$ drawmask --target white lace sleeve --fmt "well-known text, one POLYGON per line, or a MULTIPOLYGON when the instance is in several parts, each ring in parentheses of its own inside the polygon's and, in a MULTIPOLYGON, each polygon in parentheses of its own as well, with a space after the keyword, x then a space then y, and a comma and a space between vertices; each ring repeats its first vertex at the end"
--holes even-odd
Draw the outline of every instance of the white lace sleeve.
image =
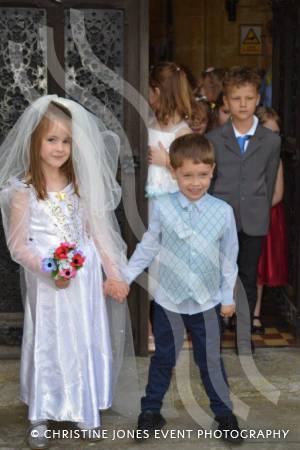
POLYGON ((15 181, 3 189, 0 194, 0 201, 3 224, 7 243, 12 259, 26 269, 36 273, 42 273, 41 264, 41 257, 29 239, 30 200, 30 189, 23 183, 19 181, 15 181))
MULTIPOLYGON (((103 270, 107 278, 112 278, 117 280, 124 281, 124 277, 122 276, 121 263, 122 259, 120 254, 119 262, 115 260, 116 258, 109 254, 105 249, 110 247, 104 245, 103 242, 105 239, 104 227, 99 225, 99 232, 96 237, 94 232, 93 234, 88 222, 86 222, 86 229, 88 234, 91 235, 101 260, 103 270)), ((122 268, 125 263, 123 262, 122 268)))

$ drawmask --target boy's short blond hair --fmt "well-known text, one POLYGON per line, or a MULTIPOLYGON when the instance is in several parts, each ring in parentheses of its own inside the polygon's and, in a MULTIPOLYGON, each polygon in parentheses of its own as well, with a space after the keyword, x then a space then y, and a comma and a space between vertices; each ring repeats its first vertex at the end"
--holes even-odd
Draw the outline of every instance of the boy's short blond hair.
POLYGON ((197 133, 192 133, 176 138, 172 143, 169 150, 170 164, 173 169, 176 169, 182 166, 184 161, 188 159, 193 161, 195 164, 202 163, 207 164, 213 166, 215 162, 215 156, 213 147, 206 137, 202 136, 197 133))
POLYGON ((258 93, 261 85, 261 77, 256 69, 244 66, 234 66, 226 72, 223 82, 223 92, 225 96, 226 96, 231 88, 239 88, 248 84, 253 85, 256 89, 258 93))

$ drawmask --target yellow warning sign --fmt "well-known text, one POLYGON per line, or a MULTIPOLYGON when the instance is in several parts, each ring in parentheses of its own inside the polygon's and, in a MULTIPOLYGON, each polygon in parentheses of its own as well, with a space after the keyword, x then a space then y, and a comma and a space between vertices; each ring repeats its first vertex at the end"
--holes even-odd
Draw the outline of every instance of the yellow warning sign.
POLYGON ((255 55, 261 54, 262 49, 261 38, 261 26, 255 25, 241 25, 241 38, 240 53, 250 55, 250 54, 255 55))

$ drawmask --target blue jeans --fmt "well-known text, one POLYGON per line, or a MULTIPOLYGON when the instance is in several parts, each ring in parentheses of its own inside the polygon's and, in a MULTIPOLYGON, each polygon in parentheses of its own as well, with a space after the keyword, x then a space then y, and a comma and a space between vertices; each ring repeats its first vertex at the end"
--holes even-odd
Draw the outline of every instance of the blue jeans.
POLYGON ((151 358, 146 389, 146 394, 141 400, 141 411, 150 410, 159 412, 162 406, 163 398, 169 387, 173 369, 176 365, 176 361, 183 344, 185 327, 190 334, 193 346, 193 355, 196 364, 199 368, 202 381, 210 402, 210 406, 215 416, 223 416, 232 414, 232 405, 229 395, 228 383, 222 359, 220 353, 220 305, 201 313, 192 315, 175 313, 166 310, 156 303, 154 303, 153 332, 155 340, 155 353, 151 358))

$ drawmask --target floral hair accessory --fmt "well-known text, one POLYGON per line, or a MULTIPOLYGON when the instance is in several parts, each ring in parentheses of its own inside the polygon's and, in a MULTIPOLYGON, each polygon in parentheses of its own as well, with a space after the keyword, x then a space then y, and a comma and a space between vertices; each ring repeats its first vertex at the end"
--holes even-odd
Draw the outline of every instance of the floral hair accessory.
POLYGON ((50 257, 42 259, 42 268, 41 266, 43 272, 51 273, 52 278, 56 280, 61 279, 67 280, 75 277, 78 270, 82 268, 85 262, 85 257, 82 251, 76 247, 76 243, 62 242, 60 246, 53 250, 53 255, 50 257))

